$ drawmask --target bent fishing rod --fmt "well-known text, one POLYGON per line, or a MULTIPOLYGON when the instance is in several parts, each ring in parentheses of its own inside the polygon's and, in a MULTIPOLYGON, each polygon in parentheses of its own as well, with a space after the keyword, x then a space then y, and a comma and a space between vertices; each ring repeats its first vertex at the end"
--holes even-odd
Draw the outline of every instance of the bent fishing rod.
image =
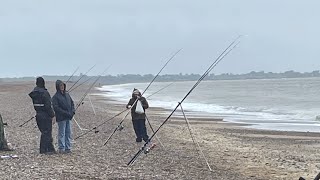
POLYGON ((79 69, 80 66, 77 67, 77 68, 67 80, 65 84, 67 84, 71 79, 74 75, 79 69))
POLYGON ((234 40, 215 60, 208 68, 194 85, 177 105, 174 109, 164 121, 152 135, 148 140, 139 150, 132 158, 127 164, 128 166, 132 165, 143 152, 147 153, 147 146, 156 135, 159 131, 169 120, 175 112, 194 90, 213 69, 213 68, 217 66, 219 62, 221 62, 240 42, 237 41, 242 37, 240 36, 234 40))
MULTIPOLYGON (((127 111, 128 110, 128 111, 129 113, 130 108, 129 110, 127 109, 125 109, 124 110, 120 112, 112 117, 99 124, 88 131, 82 134, 75 138, 75 140, 80 138, 94 131, 96 133, 100 132, 99 131, 98 128, 102 126, 108 122, 119 116, 127 111)), ((178 54, 182 49, 181 49, 173 55, 168 61, 166 64, 170 63, 168 62, 171 61, 174 57, 174 56, 178 54)), ((152 81, 153 81, 156 79, 154 78, 152 81)), ((160 74, 159 72, 158 74, 160 74)))
POLYGON ((69 88, 69 90, 73 88, 77 83, 91 71, 96 65, 97 64, 94 65, 84 74, 69 88))
POLYGON ((163 90, 167 88, 173 84, 175 83, 173 82, 171 83, 166 86, 162 88, 150 95, 146 97, 147 99, 151 97, 156 94, 157 94, 163 90))
MULTIPOLYGON (((98 76, 98 77, 92 84, 82 97, 76 106, 75 111, 76 113, 77 111, 77 110, 83 102, 85 98, 88 94, 92 88, 93 88, 96 83, 100 78, 102 75, 103 74, 112 66, 110 65, 102 74, 98 76)), ((75 119, 73 116, 73 119, 76 123, 82 132, 82 130, 85 130, 81 128, 79 124, 75 119)))
POLYGON ((103 71, 91 85, 84 94, 76 106, 75 111, 79 108, 86 97, 90 92, 91 90, 99 80, 106 71, 108 71, 108 70, 111 66, 111 65, 103 71))
MULTIPOLYGON (((137 98, 133 104, 131 106, 126 114, 122 119, 118 125, 113 131, 107 139, 104 144, 104 146, 107 145, 107 144, 113 136, 118 130, 122 130, 123 128, 123 126, 122 125, 126 118, 129 114, 132 109, 137 102, 138 102, 139 98, 137 98)), ((153 83, 163 70, 172 60, 182 49, 180 49, 172 55, 167 61, 156 75, 148 85, 142 93, 141 96, 145 95, 144 94, 150 87, 153 83)))
POLYGON ((68 93, 69 91, 69 93, 73 91, 79 87, 86 83, 94 78, 94 76, 93 76, 89 78, 83 82, 76 86, 71 89, 69 89, 68 93))

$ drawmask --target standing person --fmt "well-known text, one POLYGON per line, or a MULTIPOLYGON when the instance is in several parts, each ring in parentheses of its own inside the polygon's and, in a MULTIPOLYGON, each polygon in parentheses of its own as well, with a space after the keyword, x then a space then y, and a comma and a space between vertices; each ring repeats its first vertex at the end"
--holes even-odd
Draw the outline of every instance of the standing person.
POLYGON ((45 82, 43 78, 39 76, 36 80, 36 86, 32 92, 28 94, 32 99, 35 111, 36 111, 36 119, 37 125, 41 133, 40 148, 40 154, 54 154, 55 150, 53 144, 52 131, 53 117, 55 116, 54 112, 52 108, 51 98, 49 93, 45 87, 45 82))
POLYGON ((136 136, 136 142, 142 142, 142 138, 145 142, 147 142, 149 138, 147 134, 147 131, 145 123, 146 119, 145 111, 149 106, 147 101, 146 98, 143 97, 138 89, 134 89, 132 94, 132 98, 131 98, 126 106, 127 108, 131 108, 132 106, 131 112, 132 120, 133 125, 136 136), (140 100, 144 112, 142 113, 136 113, 137 103, 135 103, 137 99, 140 100), (133 103, 134 105, 132 108, 133 103))
POLYGON ((0 151, 11 151, 13 150, 9 148, 5 135, 4 128, 4 126, 7 124, 3 122, 1 114, 0 115, 0 151))
POLYGON ((56 83, 56 88, 57 92, 55 94, 52 99, 53 105, 54 110, 56 114, 56 119, 58 126, 58 139, 59 153, 70 153, 71 151, 71 121, 75 113, 74 103, 71 97, 67 91, 66 90, 66 85, 61 80, 57 80, 56 83))

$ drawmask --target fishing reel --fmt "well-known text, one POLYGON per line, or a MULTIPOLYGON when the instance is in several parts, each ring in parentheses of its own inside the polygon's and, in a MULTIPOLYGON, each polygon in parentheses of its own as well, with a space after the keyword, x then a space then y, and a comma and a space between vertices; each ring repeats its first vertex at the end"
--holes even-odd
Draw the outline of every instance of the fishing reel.
POLYGON ((94 133, 97 133, 95 134, 99 133, 99 129, 98 131, 96 126, 95 128, 92 129, 94 129, 94 133))
POLYGON ((7 123, 3 123, 3 126, 8 126, 8 124, 7 123))
POLYGON ((118 131, 122 131, 124 128, 124 126, 123 125, 119 125, 117 128, 118 131))
POLYGON ((147 154, 157 145, 154 143, 149 146, 143 148, 144 155, 145 154, 147 154))

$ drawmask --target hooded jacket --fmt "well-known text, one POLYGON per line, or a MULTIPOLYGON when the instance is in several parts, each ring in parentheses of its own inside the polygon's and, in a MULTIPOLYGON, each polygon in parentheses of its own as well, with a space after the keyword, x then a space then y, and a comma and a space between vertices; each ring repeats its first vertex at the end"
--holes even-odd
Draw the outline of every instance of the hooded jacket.
POLYGON ((71 97, 67 91, 66 93, 66 86, 61 80, 57 80, 56 83, 56 88, 57 92, 55 94, 52 99, 53 107, 56 114, 56 121, 58 122, 72 119, 75 113, 74 103, 71 97), (60 90, 60 84, 63 84, 64 86, 64 91, 63 94, 60 90))
MULTIPOLYGON (((145 119, 146 116, 145 113, 141 114, 139 114, 135 112, 137 103, 134 102, 138 99, 137 98, 134 94, 133 92, 132 94, 132 98, 131 98, 126 106, 128 108, 130 104, 131 107, 134 103, 134 105, 131 110, 131 112, 132 120, 145 119)), ((150 107, 149 106, 149 105, 146 99, 147 98, 142 97, 141 93, 139 91, 139 96, 140 96, 139 100, 141 101, 142 106, 144 110, 150 107)), ((135 88, 134 90, 136 90, 135 88)))
POLYGON ((34 107, 38 115, 39 114, 43 115, 43 114, 47 115, 52 118, 55 116, 54 112, 52 108, 51 97, 49 93, 45 87, 44 86, 40 87, 38 86, 34 88, 34 89, 29 95, 32 99, 34 107))

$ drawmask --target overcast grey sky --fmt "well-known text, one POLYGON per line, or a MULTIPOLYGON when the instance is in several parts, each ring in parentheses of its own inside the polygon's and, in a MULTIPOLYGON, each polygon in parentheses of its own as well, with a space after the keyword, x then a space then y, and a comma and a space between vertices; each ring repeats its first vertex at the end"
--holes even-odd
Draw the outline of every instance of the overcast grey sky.
POLYGON ((320 69, 320 52, 319 48, 320 32, 320 0, 168 0, 53 0, 0 0, 0 77, 5 77, 51 75, 67 75, 72 73, 78 65, 83 73, 96 62, 99 66, 90 74, 98 74, 111 63, 113 65, 108 74, 136 73, 145 74, 150 73, 155 74, 173 52, 180 48, 184 49, 163 73, 202 73, 212 58, 216 57, 234 38, 241 34, 247 35, 237 49, 229 56, 215 69, 213 73, 243 73, 260 70, 277 72, 286 70, 309 71, 320 69))

